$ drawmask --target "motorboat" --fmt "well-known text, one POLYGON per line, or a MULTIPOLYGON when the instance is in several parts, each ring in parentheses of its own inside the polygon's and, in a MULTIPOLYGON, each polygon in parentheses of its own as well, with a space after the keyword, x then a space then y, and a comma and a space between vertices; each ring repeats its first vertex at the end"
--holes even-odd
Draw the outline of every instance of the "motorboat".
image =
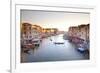
POLYGON ((54 44, 64 44, 64 42, 54 42, 54 44))

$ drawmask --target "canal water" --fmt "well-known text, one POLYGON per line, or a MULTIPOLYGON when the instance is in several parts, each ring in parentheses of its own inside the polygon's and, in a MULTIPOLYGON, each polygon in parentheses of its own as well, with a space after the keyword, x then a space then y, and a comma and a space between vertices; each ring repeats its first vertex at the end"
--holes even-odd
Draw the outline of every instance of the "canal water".
POLYGON ((61 34, 59 35, 53 36, 43 39, 39 47, 33 48, 35 49, 30 49, 28 53, 21 52, 21 61, 22 63, 39 62, 55 61, 65 61, 80 60, 85 60, 89 59, 89 55, 87 54, 88 55, 81 54, 83 53, 78 52, 74 44, 70 43, 68 40, 64 40, 63 38, 63 34, 61 34), (58 44, 55 44, 56 43, 58 44))

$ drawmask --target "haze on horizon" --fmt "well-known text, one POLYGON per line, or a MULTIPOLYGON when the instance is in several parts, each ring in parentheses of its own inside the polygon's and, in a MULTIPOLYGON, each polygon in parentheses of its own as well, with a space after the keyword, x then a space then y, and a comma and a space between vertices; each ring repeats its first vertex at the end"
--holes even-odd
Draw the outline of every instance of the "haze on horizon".
POLYGON ((83 24, 87 24, 90 23, 90 14, 88 13, 79 13, 65 12, 61 12, 47 11, 43 11, 29 10, 21 10, 21 14, 20 12, 21 16, 20 20, 21 18, 21 23, 26 22, 33 24, 36 24, 44 28, 56 28, 62 31, 67 31, 70 26, 75 26, 83 24))

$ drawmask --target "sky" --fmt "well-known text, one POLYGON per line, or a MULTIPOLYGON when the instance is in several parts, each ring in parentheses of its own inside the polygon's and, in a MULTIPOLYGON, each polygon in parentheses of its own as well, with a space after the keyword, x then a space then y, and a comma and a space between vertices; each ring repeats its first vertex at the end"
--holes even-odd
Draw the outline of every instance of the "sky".
POLYGON ((62 31, 68 31, 68 28, 71 26, 76 26, 82 24, 86 24, 90 23, 90 14, 88 13, 81 13, 67 12, 61 12, 47 11, 43 11, 29 10, 21 10, 21 14, 20 12, 21 16, 21 23, 26 22, 30 23, 34 25, 35 24, 40 26, 44 28, 57 28, 62 31))

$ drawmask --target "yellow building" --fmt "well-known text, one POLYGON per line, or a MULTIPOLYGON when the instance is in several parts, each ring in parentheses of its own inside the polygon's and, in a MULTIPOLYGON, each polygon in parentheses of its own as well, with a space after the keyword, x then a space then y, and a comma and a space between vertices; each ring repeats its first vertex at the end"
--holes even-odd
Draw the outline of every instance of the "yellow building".
POLYGON ((32 25, 28 23, 22 23, 21 32, 22 37, 24 35, 25 38, 30 38, 31 36, 32 25))
POLYGON ((31 43, 32 35, 31 36, 32 30, 32 25, 29 23, 22 23, 21 26, 21 43, 22 45, 26 44, 31 43))
POLYGON ((34 24, 36 25, 32 25, 32 29, 35 30, 36 30, 41 33, 42 31, 42 27, 38 25, 34 24))

